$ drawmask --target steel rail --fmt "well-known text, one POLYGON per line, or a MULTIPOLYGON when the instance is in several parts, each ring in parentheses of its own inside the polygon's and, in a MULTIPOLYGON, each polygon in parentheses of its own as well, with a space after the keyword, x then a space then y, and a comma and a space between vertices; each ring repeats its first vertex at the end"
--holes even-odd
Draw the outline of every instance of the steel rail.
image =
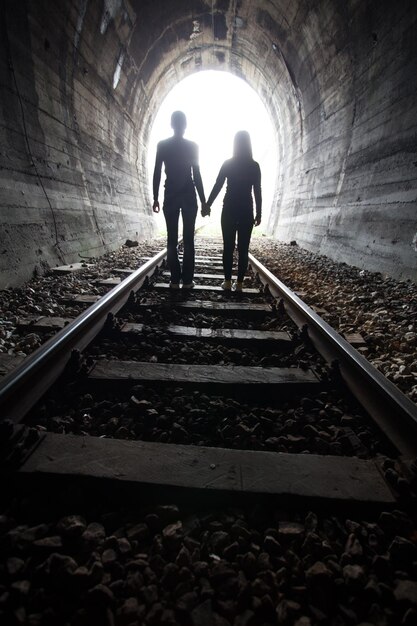
POLYGON ((20 422, 36 402, 62 373, 68 362, 74 349, 81 350, 85 348, 103 327, 109 313, 115 314, 127 301, 132 291, 137 291, 144 283, 146 279, 154 273, 157 267, 161 266, 166 257, 167 252, 166 248, 149 260, 82 313, 29 356, 0 381, 0 419, 10 419, 16 423, 20 422))
POLYGON ((348 342, 251 254, 249 254, 249 261, 254 271, 259 277, 263 284, 267 285, 272 295, 283 300, 287 313, 299 327, 307 325, 309 337, 315 347, 328 363, 337 362, 342 377, 356 398, 395 446, 406 459, 414 459, 417 454, 417 406, 380 372, 348 342))

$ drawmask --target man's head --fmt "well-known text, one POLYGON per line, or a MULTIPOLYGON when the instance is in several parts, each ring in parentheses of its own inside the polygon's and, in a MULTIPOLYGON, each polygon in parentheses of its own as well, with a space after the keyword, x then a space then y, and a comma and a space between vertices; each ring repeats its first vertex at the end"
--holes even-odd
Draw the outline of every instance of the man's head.
POLYGON ((176 111, 172 113, 171 120, 171 126, 174 131, 174 134, 183 137, 187 124, 186 115, 181 111, 176 111))

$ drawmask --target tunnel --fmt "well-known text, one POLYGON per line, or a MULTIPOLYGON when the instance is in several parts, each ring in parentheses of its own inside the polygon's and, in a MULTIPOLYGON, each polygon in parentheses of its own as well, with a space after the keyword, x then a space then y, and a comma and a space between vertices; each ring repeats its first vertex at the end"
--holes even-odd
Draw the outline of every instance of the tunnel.
POLYGON ((3 1, 1 11, 1 109, 0 188, 1 192, 0 287, 16 286, 54 266, 98 256, 123 244, 127 238, 141 240, 155 235, 148 184, 147 155, 151 125, 161 102, 174 85, 193 73, 208 70, 223 70, 244 79, 258 94, 271 116, 276 134, 278 164, 272 210, 266 233, 282 242, 296 241, 299 246, 335 260, 404 280, 417 278, 417 5, 410 0, 345 0, 116 0, 63 0, 57 4, 44 0, 3 1))

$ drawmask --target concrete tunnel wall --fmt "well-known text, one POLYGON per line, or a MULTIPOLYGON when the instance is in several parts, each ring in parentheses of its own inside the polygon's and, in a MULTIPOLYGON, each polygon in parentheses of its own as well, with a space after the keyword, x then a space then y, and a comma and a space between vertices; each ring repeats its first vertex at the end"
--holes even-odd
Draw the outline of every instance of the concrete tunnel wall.
POLYGON ((299 245, 341 261, 401 278, 417 279, 417 5, 410 0, 345 0, 255 0, 62 0, 57 4, 45 0, 4 0, 1 11, 0 100, 1 145, 0 150, 0 287, 18 284, 47 267, 96 255, 119 246, 127 238, 144 238, 153 234, 154 227, 146 181, 146 152, 150 126, 161 101, 173 85, 196 70, 215 69, 227 70, 245 79, 257 91, 271 114, 277 132, 279 165, 273 210, 268 227, 269 233, 283 241, 297 240, 299 245))

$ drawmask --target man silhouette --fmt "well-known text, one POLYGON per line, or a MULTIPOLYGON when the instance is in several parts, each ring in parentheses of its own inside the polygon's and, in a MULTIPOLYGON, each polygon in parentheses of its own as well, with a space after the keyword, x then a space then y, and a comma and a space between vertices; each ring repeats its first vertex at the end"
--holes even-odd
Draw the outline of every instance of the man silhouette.
POLYGON ((153 211, 158 214, 160 207, 158 199, 162 165, 164 163, 166 177, 163 210, 167 227, 167 260, 171 275, 170 288, 179 289, 181 278, 183 283, 183 288, 190 289, 194 287, 194 231, 197 209, 196 188, 203 207, 205 203, 205 198, 198 160, 198 144, 183 138, 187 123, 185 114, 181 111, 175 111, 171 117, 171 126, 174 132, 173 136, 158 143, 153 179, 153 211), (183 228, 183 264, 182 271, 178 256, 178 226, 180 210, 182 212, 183 228))

